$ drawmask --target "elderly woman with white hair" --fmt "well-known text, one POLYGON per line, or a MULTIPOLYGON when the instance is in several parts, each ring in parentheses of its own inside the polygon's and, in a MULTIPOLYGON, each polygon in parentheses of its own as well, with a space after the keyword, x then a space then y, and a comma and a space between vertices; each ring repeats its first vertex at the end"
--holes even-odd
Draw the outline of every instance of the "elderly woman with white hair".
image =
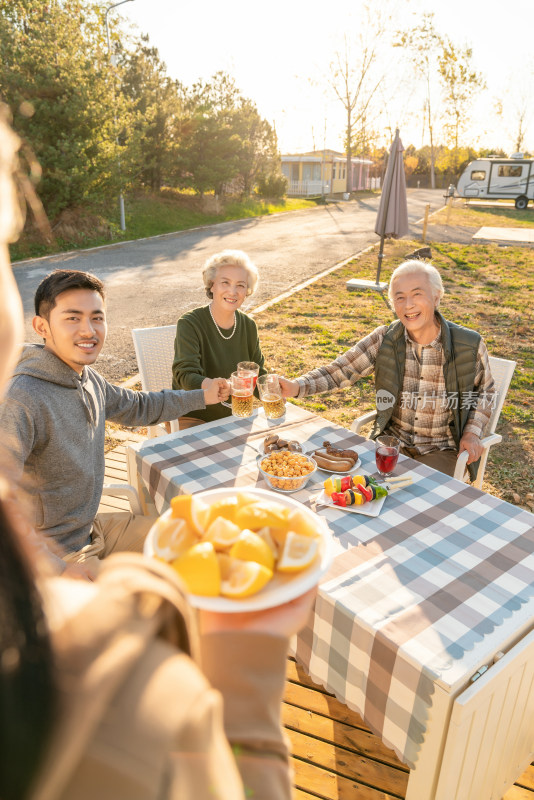
POLYGON ((377 403, 377 415, 371 439, 385 433, 400 440, 401 452, 450 475, 454 474, 458 453, 468 451, 468 469, 474 481, 482 448, 480 439, 491 412, 494 399, 494 384, 490 369, 487 348, 479 333, 446 320, 438 309, 444 290, 440 274, 431 263, 420 260, 408 260, 395 269, 390 279, 389 296, 398 319, 391 324, 380 326, 329 365, 315 369, 293 381, 281 379, 285 397, 301 397, 351 385, 374 372, 377 403))
MULTIPOLYGON (((240 361, 256 362, 260 368, 260 375, 266 373, 256 325, 253 319, 240 310, 245 299, 254 293, 258 283, 258 270, 246 253, 236 250, 225 250, 207 259, 202 271, 203 281, 210 303, 187 312, 178 319, 175 343, 175 356, 172 369, 173 375, 172 388, 190 390, 204 388, 207 379, 223 378, 228 380, 240 361)), ((231 415, 231 411, 220 403, 179 419, 181 429, 231 415)))

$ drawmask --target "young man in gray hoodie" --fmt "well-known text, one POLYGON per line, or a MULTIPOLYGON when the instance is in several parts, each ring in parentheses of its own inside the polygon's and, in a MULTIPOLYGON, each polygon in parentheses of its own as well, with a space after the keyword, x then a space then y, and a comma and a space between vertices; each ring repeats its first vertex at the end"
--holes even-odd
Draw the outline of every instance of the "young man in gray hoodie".
POLYGON ((44 345, 29 345, 25 347, 4 399, 0 404, 1 455, 9 464, 15 483, 19 484, 29 520, 51 545, 50 552, 58 571, 91 579, 96 576, 99 560, 115 550, 141 550, 152 519, 127 513, 97 514, 104 480, 105 460, 105 419, 129 426, 149 425, 174 419, 222 400, 226 388, 222 379, 214 379, 206 389, 187 391, 138 392, 113 386, 91 367, 103 347, 107 333, 104 286, 98 278, 88 273, 70 270, 56 270, 43 279, 36 292, 33 328, 44 340, 44 345))

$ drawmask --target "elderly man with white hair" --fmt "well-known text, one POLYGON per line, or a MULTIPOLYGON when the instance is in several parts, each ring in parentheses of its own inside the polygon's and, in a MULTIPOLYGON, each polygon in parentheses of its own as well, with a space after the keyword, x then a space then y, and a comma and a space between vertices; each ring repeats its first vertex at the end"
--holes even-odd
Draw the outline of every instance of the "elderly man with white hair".
POLYGON ((401 452, 447 474, 454 474, 457 456, 464 450, 468 452, 468 468, 471 478, 475 479, 482 448, 480 440, 494 403, 494 384, 490 369, 487 348, 479 333, 445 320, 438 309, 444 290, 440 274, 428 261, 408 260, 395 269, 390 279, 389 296, 398 319, 391 324, 378 327, 330 364, 313 370, 293 381, 281 379, 285 397, 300 397, 345 387, 374 372, 377 403, 377 417, 371 435, 373 439, 384 433, 397 437, 401 443, 401 452))

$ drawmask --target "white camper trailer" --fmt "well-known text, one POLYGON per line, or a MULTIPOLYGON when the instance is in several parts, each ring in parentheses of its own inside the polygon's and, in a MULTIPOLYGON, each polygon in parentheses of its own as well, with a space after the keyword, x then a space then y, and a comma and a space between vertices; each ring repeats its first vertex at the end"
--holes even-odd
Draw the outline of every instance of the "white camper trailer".
POLYGON ((510 198, 515 200, 515 207, 521 210, 527 207, 529 200, 534 199, 534 159, 523 158, 523 154, 517 154, 507 158, 492 156, 477 159, 469 164, 460 177, 456 188, 459 196, 466 198, 476 198, 493 199, 510 198))

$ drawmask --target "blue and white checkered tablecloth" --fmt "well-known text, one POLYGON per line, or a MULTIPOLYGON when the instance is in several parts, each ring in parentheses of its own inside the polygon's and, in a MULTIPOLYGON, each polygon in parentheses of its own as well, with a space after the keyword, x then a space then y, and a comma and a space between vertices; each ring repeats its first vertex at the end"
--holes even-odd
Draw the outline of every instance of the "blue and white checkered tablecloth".
MULTIPOLYGON (((411 472, 413 485, 387 497, 379 517, 370 517, 317 505, 316 512, 327 519, 334 539, 336 556, 330 571, 321 585, 312 625, 298 637, 295 653, 313 678, 361 714, 365 721, 410 766, 414 765, 427 728, 436 683, 448 691, 468 680, 484 649, 486 637, 501 626, 505 637, 521 624, 534 601, 534 515, 405 457, 400 458, 395 474, 411 472)), ((173 495, 222 486, 266 486, 258 475, 256 460, 266 434, 274 430, 287 439, 297 439, 309 450, 322 446, 323 439, 360 452, 359 472, 375 473, 374 444, 289 403, 285 420, 275 429, 260 412, 248 419, 229 418, 146 442, 137 452, 137 467, 160 512, 167 508, 173 495)), ((310 484, 291 496, 312 507, 327 475, 318 472, 310 484)))

